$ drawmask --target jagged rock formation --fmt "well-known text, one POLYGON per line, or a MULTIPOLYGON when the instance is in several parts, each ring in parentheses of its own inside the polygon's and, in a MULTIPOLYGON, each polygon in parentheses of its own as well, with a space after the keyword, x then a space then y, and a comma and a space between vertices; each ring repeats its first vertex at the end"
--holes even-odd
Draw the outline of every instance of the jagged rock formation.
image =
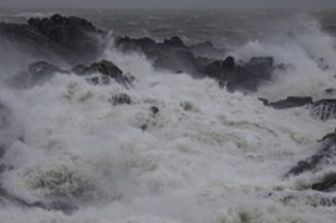
POLYGON ((272 107, 276 109, 287 109, 296 107, 300 107, 313 104, 313 98, 311 97, 300 97, 290 96, 283 100, 281 100, 274 102, 270 102, 266 99, 260 98, 260 99, 264 104, 264 105, 272 107))
MULTIPOLYGON (((202 50, 206 51, 210 54, 218 54, 219 50, 213 47, 211 42, 201 44, 192 46, 187 46, 180 38, 175 36, 170 39, 166 39, 162 42, 158 43, 149 38, 133 39, 128 37, 118 38, 116 39, 115 44, 119 49, 125 52, 136 51, 143 53, 152 61, 155 68, 169 70, 177 73, 186 72, 197 78, 206 77, 215 79, 222 87, 226 86, 228 90, 232 91, 239 90, 246 92, 254 92, 264 83, 271 80, 273 71, 275 68, 273 58, 269 57, 254 57, 245 63, 236 63, 234 58, 232 56, 228 56, 223 60, 215 58, 201 56, 197 53, 202 50)), ((222 53, 224 56, 224 49, 222 53)))
POLYGON ((98 39, 105 35, 104 31, 97 28, 91 23, 83 19, 74 16, 66 17, 56 14, 49 18, 32 18, 28 20, 26 24, 14 24, 0 23, 0 36, 4 39, 18 46, 18 49, 23 50, 35 57, 53 60, 67 61, 71 63, 75 63, 82 62, 86 63, 95 59, 102 49, 98 39))
POLYGON ((62 69, 57 66, 44 61, 35 62, 29 65, 27 71, 22 71, 18 73, 15 77, 8 80, 8 83, 16 87, 31 87, 42 84, 52 78, 56 74, 69 74, 74 73, 81 76, 86 76, 89 82, 95 84, 109 84, 112 79, 127 88, 133 87, 132 83, 135 78, 133 76, 125 74, 116 65, 111 62, 107 60, 102 60, 98 62, 95 62, 88 66, 82 65, 77 65, 71 70, 72 72, 62 69), (99 76, 91 76, 94 74, 99 76))
MULTIPOLYGON (((245 92, 254 92, 264 83, 271 80, 273 72, 276 67, 271 57, 255 57, 246 62, 241 62, 237 63, 233 57, 226 55, 225 50, 219 49, 214 47, 211 42, 206 42, 188 46, 178 36, 174 36, 169 39, 166 39, 162 42, 157 42, 150 38, 133 39, 128 37, 118 37, 115 41, 115 46, 120 50, 124 52, 136 51, 144 54, 152 61, 155 68, 168 70, 177 73, 185 72, 196 78, 202 78, 206 77, 215 79, 221 86, 226 88, 231 91, 239 90, 245 92)), ((107 32, 100 29, 84 19, 72 16, 66 17, 57 14, 47 18, 32 18, 28 20, 26 24, 12 24, 0 23, 0 34, 3 39, 19 46, 20 49, 24 49, 31 54, 33 58, 37 58, 44 61, 48 61, 59 66, 60 62, 70 65, 91 63, 97 60, 101 54, 104 46, 100 40, 107 37, 107 32)), ((105 63, 92 65, 91 69, 99 69, 104 75, 105 63)), ((74 71, 78 73, 86 72, 88 68, 81 65, 75 67, 74 71)), ((113 78, 126 84, 127 80, 118 78, 123 76, 112 74, 113 78)), ((103 83, 109 80, 104 76, 103 83)))
POLYGON ((260 99, 263 103, 265 106, 269 106, 275 109, 287 109, 297 107, 307 106, 310 112, 311 116, 317 119, 324 121, 326 121, 330 119, 335 119, 336 117, 336 99, 325 99, 319 100, 314 102, 312 97, 302 97, 290 96, 285 99, 274 102, 269 102, 267 99, 261 98, 260 99))

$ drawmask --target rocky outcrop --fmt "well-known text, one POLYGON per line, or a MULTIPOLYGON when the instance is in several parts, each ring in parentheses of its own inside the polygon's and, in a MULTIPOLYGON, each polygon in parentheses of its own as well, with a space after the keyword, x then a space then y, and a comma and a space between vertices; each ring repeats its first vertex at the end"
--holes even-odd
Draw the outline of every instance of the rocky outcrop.
MULTIPOLYGON (((123 71, 118 68, 115 64, 110 61, 106 60, 101 60, 101 61, 93 63, 89 66, 82 65, 78 65, 73 68, 72 71, 81 76, 86 75, 95 74, 99 74, 103 75, 103 83, 105 84, 109 84, 111 79, 113 79, 120 84, 127 88, 133 87, 132 82, 133 82, 135 78, 133 76, 129 75, 123 74, 123 71)), ((90 79, 94 84, 98 84, 99 80, 98 82, 97 76, 90 79)))
MULTIPOLYGON (((231 91, 239 90, 246 92, 254 92, 264 83, 271 80, 274 67, 273 58, 267 57, 251 58, 249 61, 237 63, 233 57, 224 55, 226 50, 215 48, 211 42, 205 42, 189 46, 182 41, 177 35, 159 42, 149 38, 145 38, 135 39, 127 37, 117 37, 115 41, 115 46, 120 50, 124 52, 136 51, 144 54, 147 58, 153 62, 154 67, 158 69, 167 70, 177 73, 187 73, 196 78, 202 78, 207 77, 215 79, 221 86, 226 88, 231 91)), ((48 18, 32 18, 28 20, 26 24, 8 24, 4 23, 0 24, 0 31, 1 37, 18 46, 19 49, 29 52, 33 58, 40 60, 49 61, 53 64, 87 64, 98 59, 104 47, 101 40, 107 36, 107 32, 97 28, 91 23, 83 19, 73 16, 67 17, 56 14, 48 18)), ((111 78, 116 80, 126 86, 130 85, 129 77, 127 78, 111 65, 101 61, 100 63, 93 64, 89 66, 79 65, 74 67, 73 71, 81 75, 93 71, 103 74, 103 78, 94 78, 92 83, 108 83, 111 78), (105 70, 110 68, 113 70, 105 70)))
POLYGON ((254 92, 258 90, 261 85, 272 79, 272 75, 274 67, 273 57, 252 57, 250 61, 241 65, 237 66, 229 77, 227 84, 227 89, 230 91, 238 90, 254 92))
POLYGON ((316 101, 315 100, 314 102, 312 97, 302 97, 290 96, 285 99, 274 102, 269 102, 267 99, 261 98, 258 100, 262 101, 265 106, 267 106, 271 107, 275 109, 288 109, 296 107, 301 107, 306 106, 309 110, 311 116, 322 121, 325 121, 336 118, 336 99, 324 99, 316 101))
POLYGON ((122 93, 122 94, 115 95, 109 100, 112 104, 116 106, 117 105, 122 105, 126 104, 129 105, 133 102, 132 101, 131 97, 126 94, 122 93))
POLYGON ((253 57, 247 62, 236 63, 234 58, 232 56, 228 56, 223 60, 210 56, 218 54, 218 49, 214 48, 211 42, 202 43, 198 45, 188 46, 178 37, 175 36, 170 39, 166 39, 162 42, 157 42, 149 38, 133 39, 128 37, 118 38, 116 39, 115 44, 123 52, 136 51, 143 53, 152 61, 155 68, 167 70, 177 73, 188 73, 197 78, 204 77, 214 78, 222 87, 226 86, 227 89, 231 91, 240 90, 246 92, 254 92, 264 83, 271 80, 273 71, 276 67, 272 57, 253 57), (205 55, 204 51, 207 51, 208 57, 203 55, 205 55))
POLYGON ((310 110, 310 112, 312 116, 321 120, 324 121, 331 119, 335 119, 336 117, 336 99, 325 99, 317 101, 316 101, 313 105, 310 110))
POLYGON ((287 109, 291 108, 300 107, 313 104, 313 98, 311 97, 300 97, 290 96, 283 100, 281 100, 274 102, 270 102, 266 99, 260 98, 260 100, 265 104, 263 105, 269 106, 276 109, 287 109))
MULTIPOLYGON (((310 157, 298 162, 296 166, 292 167, 285 175, 286 178, 290 177, 294 177, 302 174, 306 172, 313 173, 314 179, 312 179, 311 185, 306 185, 312 190, 328 193, 336 191, 336 172, 330 171, 330 167, 334 166, 336 163, 336 132, 328 134, 320 140, 318 140, 318 148, 317 152, 310 157)), ((332 204, 336 205, 336 202, 332 204)))
POLYGON ((312 187, 313 190, 324 192, 335 192, 336 190, 336 173, 330 173, 325 176, 319 181, 313 184, 312 187))
POLYGON ((32 87, 36 85, 40 85, 51 79, 56 74, 69 74, 74 73, 80 76, 85 76, 88 81, 93 84, 109 84, 113 80, 127 88, 133 87, 132 83, 135 79, 132 75, 125 74, 114 64, 107 60, 102 60, 94 63, 88 66, 82 65, 77 65, 70 71, 64 70, 54 65, 44 61, 41 61, 30 64, 27 71, 22 71, 18 73, 15 77, 8 80, 8 83, 16 87, 23 88, 32 87))
POLYGON ((28 20, 26 24, 14 24, 0 23, 0 33, 1 37, 16 45, 18 49, 28 52, 33 56, 39 58, 52 59, 64 61, 68 61, 74 63, 82 62, 86 63, 95 59, 102 49, 99 42, 97 39, 105 35, 103 31, 97 28, 89 22, 83 19, 73 16, 67 17, 56 14, 49 18, 32 18, 28 20))
POLYGON ((298 175, 303 173, 307 171, 316 171, 324 167, 324 166, 329 165, 335 163, 336 153, 336 132, 334 132, 327 135, 322 139, 317 142, 319 142, 318 146, 319 148, 317 152, 315 154, 308 158, 299 162, 298 163, 297 165, 290 169, 290 170, 286 175, 287 177, 293 175, 298 175))

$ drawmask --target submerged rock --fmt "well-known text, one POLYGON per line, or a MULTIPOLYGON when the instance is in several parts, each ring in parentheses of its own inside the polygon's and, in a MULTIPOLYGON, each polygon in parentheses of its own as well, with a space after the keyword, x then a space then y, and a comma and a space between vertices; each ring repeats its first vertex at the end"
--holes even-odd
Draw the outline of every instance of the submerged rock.
POLYGON ((336 191, 336 173, 331 173, 329 174, 328 174, 324 177, 323 178, 320 182, 315 183, 312 185, 312 189, 315 190, 325 192, 332 192, 336 191))
POLYGON ((324 121, 331 119, 335 119, 336 117, 336 99, 325 99, 317 101, 316 101, 313 105, 310 110, 310 112, 312 116, 321 120, 324 121))
POLYGON ((128 105, 132 103, 131 97, 126 94, 122 93, 122 94, 115 95, 111 98, 110 102, 114 105, 119 105, 128 104, 128 105))
POLYGON ((71 72, 81 76, 88 76, 88 80, 90 83, 97 84, 101 83, 104 84, 109 84, 112 79, 127 88, 129 88, 133 86, 134 77, 130 75, 124 74, 116 65, 109 61, 105 60, 101 60, 90 65, 91 66, 86 66, 81 64, 75 66, 71 71, 64 70, 55 65, 49 63, 44 61, 41 61, 30 64, 27 71, 23 71, 14 76, 14 78, 9 79, 8 82, 10 85, 18 87, 32 87, 39 84, 42 84, 54 77, 55 73, 67 74, 71 74, 71 72), (101 76, 90 76, 97 74, 101 76))
POLYGON ((316 171, 320 168, 322 168, 326 165, 333 163, 336 157, 336 132, 334 132, 327 135, 322 139, 317 142, 319 142, 318 146, 319 148, 317 152, 315 154, 308 158, 299 162, 298 163, 297 165, 290 169, 290 171, 286 173, 286 177, 293 175, 298 175, 303 173, 307 171, 316 171))
POLYGON ((311 97, 300 97, 290 96, 283 100, 278 101, 274 102, 270 102, 266 99, 260 98, 260 100, 265 104, 263 105, 269 106, 276 109, 287 109, 291 108, 300 107, 313 104, 313 98, 311 97))

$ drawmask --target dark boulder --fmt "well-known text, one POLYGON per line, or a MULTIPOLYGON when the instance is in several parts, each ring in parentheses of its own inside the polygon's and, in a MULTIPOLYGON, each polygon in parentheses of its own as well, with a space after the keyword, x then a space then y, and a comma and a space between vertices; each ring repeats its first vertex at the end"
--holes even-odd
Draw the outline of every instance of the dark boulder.
POLYGON ((28 20, 28 25, 36 29, 37 31, 58 44, 62 47, 67 49, 73 52, 77 55, 81 56, 85 55, 88 56, 91 54, 96 55, 99 49, 98 45, 97 40, 94 35, 97 34, 102 34, 103 32, 97 28, 91 23, 84 19, 72 16, 70 17, 66 17, 56 14, 49 18, 38 19, 40 18, 32 18, 28 20))
POLYGON ((127 37, 117 37, 115 41, 115 45, 121 50, 125 52, 133 51, 137 51, 147 54, 151 50, 157 47, 157 43, 155 41, 148 37, 138 39, 134 39, 127 37))
POLYGON ((226 86, 227 90, 231 91, 240 90, 246 92, 253 92, 257 91, 258 87, 264 83, 271 80, 272 76, 273 66, 273 58, 269 57, 255 57, 251 58, 249 62, 236 65, 234 57, 229 56, 223 61, 217 60, 206 66, 205 67, 204 72, 207 76, 215 79, 219 82, 220 86, 226 86))
POLYGON ((115 95, 111 98, 110 102, 114 105, 121 105, 125 104, 130 105, 132 102, 131 97, 126 94, 122 93, 122 94, 115 95))
POLYGON ((163 43, 163 45, 167 46, 168 47, 177 47, 182 48, 186 47, 184 43, 179 37, 175 36, 173 36, 173 37, 169 39, 165 39, 163 43))
POLYGON ((151 106, 150 109, 152 113, 154 116, 158 114, 159 112, 159 108, 155 106, 151 106))
POLYGON ((334 132, 327 135, 320 140, 318 145, 319 149, 318 150, 315 154, 308 158, 299 162, 298 163, 295 167, 291 168, 289 172, 286 175, 286 177, 293 175, 298 175, 303 173, 307 171, 316 171, 322 168, 326 165, 333 163, 335 158, 336 158, 336 132, 334 132))
POLYGON ((263 84, 271 80, 272 76, 273 68, 273 57, 252 57, 249 62, 236 67, 236 68, 232 74, 229 78, 226 86, 229 91, 242 90, 240 91, 254 92, 263 84))
POLYGON ((108 84, 110 83, 110 79, 114 79, 116 81, 127 88, 134 86, 132 84, 134 77, 130 75, 125 75, 115 64, 110 61, 106 60, 102 60, 94 63, 87 67, 88 66, 82 65, 77 65, 71 70, 74 72, 78 75, 84 76, 87 75, 95 74, 99 74, 104 75, 100 78, 98 77, 94 77, 90 78, 91 82, 95 84, 103 83, 104 84, 108 84), (99 80, 101 79, 102 81, 99 80))
POLYGON ((312 185, 312 189, 315 190, 323 192, 332 192, 336 191, 336 173, 330 173, 323 177, 319 182, 315 183, 312 185))
POLYGON ((323 121, 325 121, 331 119, 335 119, 336 117, 336 99, 324 99, 322 100, 316 101, 310 109, 310 112, 312 116, 323 121))
POLYGON ((220 60, 217 60, 213 62, 205 67, 204 72, 207 76, 216 79, 222 85, 223 85, 228 81, 231 74, 235 68, 235 61, 233 57, 232 56, 228 56, 224 61, 220 60))
POLYGON ((0 23, 0 33, 3 38, 11 42, 15 45, 19 44, 19 49, 26 49, 27 52, 32 53, 35 57, 74 62, 85 62, 85 63, 94 59, 101 53, 102 47, 97 38, 103 37, 107 34, 97 28, 91 23, 83 19, 73 16, 67 17, 57 14, 47 18, 32 18, 27 21, 27 24, 12 24, 0 23))
POLYGON ((92 64, 83 72, 88 73, 99 73, 108 76, 112 78, 116 78, 122 75, 123 73, 115 64, 110 61, 104 60, 102 60, 100 61, 92 64))
POLYGON ((300 97, 290 96, 283 100, 281 100, 274 102, 270 102, 266 99, 259 99, 265 104, 263 105, 269 106, 276 109, 287 109, 296 107, 300 107, 313 104, 313 98, 311 97, 300 97))

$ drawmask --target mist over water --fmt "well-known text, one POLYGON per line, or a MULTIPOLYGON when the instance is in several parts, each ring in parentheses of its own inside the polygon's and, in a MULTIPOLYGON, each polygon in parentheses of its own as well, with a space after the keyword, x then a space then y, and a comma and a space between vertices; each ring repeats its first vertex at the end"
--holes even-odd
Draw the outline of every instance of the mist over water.
MULTIPOLYGON (((9 192, 29 203, 42 201, 46 203, 61 202, 77 207, 76 211, 69 213, 38 208, 24 208, 0 197, 0 222, 13 223, 29 222, 44 223, 89 223, 93 222, 148 223, 195 223, 212 222, 217 223, 270 222, 336 222, 335 207, 326 207, 319 204, 323 194, 306 189, 314 178, 311 172, 292 179, 285 179, 284 174, 297 161, 314 153, 316 141, 335 129, 335 120, 322 122, 311 117, 308 110, 304 108, 277 110, 265 106, 257 99, 261 96, 275 101, 290 96, 312 96, 317 99, 329 97, 324 90, 335 86, 335 70, 336 58, 335 41, 328 13, 307 14, 290 11, 230 11, 226 13, 215 11, 192 11, 184 13, 176 11, 150 12, 139 11, 131 12, 120 11, 84 12, 75 13, 116 34, 139 37, 148 36, 159 40, 176 34, 189 44, 209 40, 239 60, 246 61, 255 56, 272 56, 277 64, 284 64, 289 68, 274 74, 274 80, 249 96, 239 92, 229 93, 211 79, 194 80, 187 74, 177 74, 156 70, 145 56, 137 53, 122 54, 112 44, 108 44, 101 58, 112 61, 125 72, 135 76, 134 88, 126 89, 115 82, 105 86, 90 84, 81 76, 60 74, 43 84, 25 89, 16 89, 7 85, 6 79, 37 59, 27 57, 22 49, 0 41, 0 101, 8 110, 0 108, 0 141, 7 149, 2 158, 2 163, 10 168, 0 175, 1 186, 9 192), (132 100, 132 104, 112 105, 111 97, 125 92, 132 100), (153 105, 159 110, 157 114, 152 114, 153 105), (275 18, 267 19, 272 14, 275 18)), ((16 12, 4 14, 0 13, 4 21, 23 21, 32 12, 16 12)), ((49 12, 40 11, 32 15, 47 16, 49 12)))

